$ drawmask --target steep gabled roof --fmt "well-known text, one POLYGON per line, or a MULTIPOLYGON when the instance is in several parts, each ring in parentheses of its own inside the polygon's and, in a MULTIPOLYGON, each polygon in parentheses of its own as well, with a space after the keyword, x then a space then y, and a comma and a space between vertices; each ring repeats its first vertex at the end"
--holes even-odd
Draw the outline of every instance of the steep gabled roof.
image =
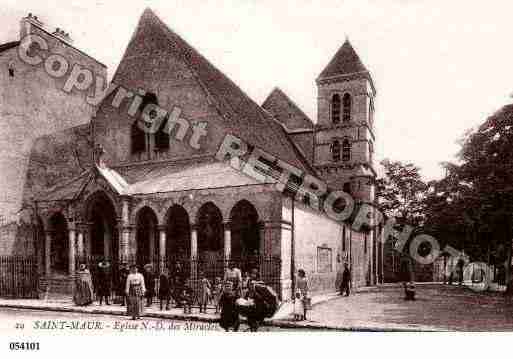
POLYGON ((9 49, 16 47, 20 44, 20 41, 13 41, 11 42, 10 42, 3 44, 0 45, 0 53, 9 49))
POLYGON ((273 90, 262 104, 262 107, 271 113, 280 122, 285 125, 286 129, 313 129, 313 123, 309 117, 279 88, 274 88, 273 90))
MULTIPOLYGON (((219 115, 219 125, 226 131, 257 147, 261 148, 280 159, 303 170, 308 171, 304 163, 296 154, 292 146, 288 141, 279 124, 251 99, 233 82, 158 18, 151 9, 146 9, 142 15, 136 30, 113 78, 114 83, 123 85, 138 86, 145 83, 143 71, 138 71, 142 66, 147 72, 149 63, 155 68, 162 66, 159 57, 168 57, 179 63, 183 64, 193 75, 191 80, 200 86, 209 100, 215 107, 219 115)), ((162 75, 152 87, 160 88, 159 83, 165 83, 173 80, 162 75)))
POLYGON ((358 55, 348 40, 346 39, 344 43, 340 48, 335 55, 321 73, 317 79, 321 79, 341 75, 348 75, 356 73, 362 73, 369 72, 363 64, 358 55))

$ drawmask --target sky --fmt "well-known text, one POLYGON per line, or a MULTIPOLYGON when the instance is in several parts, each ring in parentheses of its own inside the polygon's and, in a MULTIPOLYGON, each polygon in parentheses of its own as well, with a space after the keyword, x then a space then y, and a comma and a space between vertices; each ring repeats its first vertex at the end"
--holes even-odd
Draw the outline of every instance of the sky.
POLYGON ((479 124, 500 107, 513 101, 513 57, 511 13, 513 5, 506 1, 488 1, 484 2, 421 0, 295 1, 239 0, 212 1, 206 0, 166 1, 57 1, 3 0, 0 12, 1 29, 0 43, 17 40, 19 36, 19 20, 30 12, 39 17, 50 31, 59 26, 69 32, 76 46, 108 66, 109 77, 114 73, 142 12, 149 6, 167 24, 242 88, 252 99, 261 104, 274 87, 279 86, 316 122, 317 92, 315 80, 347 37, 372 75, 377 89, 375 124, 376 128, 376 157, 415 163, 426 180, 436 179, 444 175, 439 163, 454 160, 459 148, 457 142, 467 130, 479 124))

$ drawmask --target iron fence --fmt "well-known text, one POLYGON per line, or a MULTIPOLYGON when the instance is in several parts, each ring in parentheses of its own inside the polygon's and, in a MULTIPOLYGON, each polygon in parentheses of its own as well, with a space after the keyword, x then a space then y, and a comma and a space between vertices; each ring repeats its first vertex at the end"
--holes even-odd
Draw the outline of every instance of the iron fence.
MULTIPOLYGON (((168 271, 171 284, 172 297, 177 297, 185 284, 192 288, 194 305, 198 304, 201 291, 201 278, 206 277, 213 286, 217 278, 223 280, 226 268, 231 265, 240 269, 243 274, 254 269, 258 275, 258 279, 270 286, 278 293, 280 293, 281 259, 276 257, 250 256, 226 260, 222 257, 217 256, 192 258, 184 256, 173 256, 168 258, 162 263, 157 259, 146 259, 128 258, 127 261, 121 262, 119 260, 106 258, 110 263, 110 276, 111 296, 113 303, 122 303, 125 285, 121 267, 132 264, 136 264, 140 272, 144 274, 145 270, 145 265, 150 264, 153 270, 155 281, 155 294, 158 299, 159 283, 159 275, 164 270, 168 271)), ((94 288, 98 287, 99 262, 105 258, 101 256, 77 257, 76 261, 77 265, 86 264, 91 273, 94 288)))
POLYGON ((36 257, 12 256, 0 256, 0 297, 15 298, 38 298, 38 262, 36 257))

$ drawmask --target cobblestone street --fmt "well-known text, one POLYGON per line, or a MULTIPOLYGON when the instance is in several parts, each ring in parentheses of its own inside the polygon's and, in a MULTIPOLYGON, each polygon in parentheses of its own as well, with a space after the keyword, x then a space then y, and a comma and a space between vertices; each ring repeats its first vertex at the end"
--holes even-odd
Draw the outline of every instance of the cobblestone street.
POLYGON ((426 330, 499 331, 513 331, 513 299, 505 297, 500 293, 484 293, 474 292, 466 288, 433 284, 433 285, 417 285, 417 301, 404 301, 402 289, 398 286, 387 286, 374 291, 338 298, 318 305, 313 308, 305 325, 321 325, 357 330, 409 329, 426 330))

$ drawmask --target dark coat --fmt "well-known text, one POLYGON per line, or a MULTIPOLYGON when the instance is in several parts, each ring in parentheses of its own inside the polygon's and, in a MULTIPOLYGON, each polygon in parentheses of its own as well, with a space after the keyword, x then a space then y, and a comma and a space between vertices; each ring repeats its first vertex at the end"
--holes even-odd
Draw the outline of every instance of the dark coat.
POLYGON ((161 274, 159 278, 159 298, 169 298, 171 290, 171 285, 170 280, 168 276, 164 274, 161 274))
POLYGON ((240 324, 239 319, 239 311, 236 302, 237 296, 236 298, 235 294, 223 293, 220 299, 219 304, 221 308, 221 313, 219 323, 223 329, 228 330, 231 326, 237 331, 240 324))
POLYGON ((150 298, 155 296, 155 280, 156 276, 151 272, 145 271, 143 275, 145 283, 146 291, 145 297, 150 298))
POLYGON ((111 271, 110 267, 100 267, 99 265, 97 275, 97 294, 100 296, 110 296, 111 294, 111 279, 112 281, 111 271))
POLYGON ((349 269, 347 268, 345 268, 342 275, 342 285, 344 285, 348 284, 351 280, 351 274, 349 269))
POLYGON ((125 292, 127 276, 128 276, 129 272, 126 268, 121 268, 123 269, 120 269, 118 281, 117 286, 117 295, 120 296, 125 296, 125 292))

